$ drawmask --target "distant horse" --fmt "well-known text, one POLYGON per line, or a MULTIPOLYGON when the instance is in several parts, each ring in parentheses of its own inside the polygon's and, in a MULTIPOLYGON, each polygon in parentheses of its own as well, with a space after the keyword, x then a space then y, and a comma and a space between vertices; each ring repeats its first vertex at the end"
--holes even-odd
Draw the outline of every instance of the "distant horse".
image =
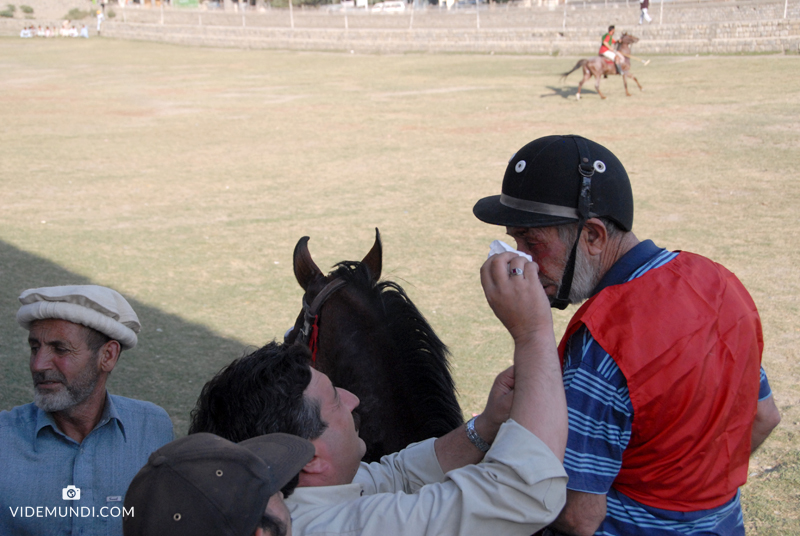
MULTIPOLYGON (((579 68, 583 68, 583 78, 579 83, 576 97, 580 101, 582 85, 586 82, 593 76, 595 77, 595 89, 602 99, 607 98, 600 92, 599 88, 601 76, 617 74, 615 64, 601 56, 596 56, 589 59, 580 59, 571 70, 565 73, 561 76, 562 82, 570 74, 579 68)), ((631 96, 628 90, 627 79, 630 78, 634 80, 641 91, 642 87, 635 76, 630 71, 631 64, 630 62, 631 46, 640 40, 636 37, 627 33, 623 33, 617 45, 617 51, 621 53, 624 57, 624 61, 619 62, 622 73, 622 77, 626 95, 631 96)))
POLYGON ((287 335, 285 342, 307 344, 312 352, 312 366, 329 376, 334 385, 349 390, 358 396, 361 402, 356 411, 361 419, 359 434, 368 446, 364 461, 375 461, 385 454, 398 451, 411 443, 446 434, 463 423, 463 416, 449 369, 447 348, 400 286, 390 281, 379 281, 382 265, 382 246, 377 228, 375 244, 361 262, 345 261, 338 263, 329 275, 325 276, 311 258, 307 245, 309 237, 300 238, 294 252, 294 270, 297 281, 304 290, 303 307, 292 330, 287 335))

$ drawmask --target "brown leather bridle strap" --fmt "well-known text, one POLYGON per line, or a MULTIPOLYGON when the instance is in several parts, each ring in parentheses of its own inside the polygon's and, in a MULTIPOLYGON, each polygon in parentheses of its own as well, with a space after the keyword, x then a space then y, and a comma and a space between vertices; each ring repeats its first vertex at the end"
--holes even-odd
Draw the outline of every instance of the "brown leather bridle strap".
POLYGON ((316 362, 317 340, 317 324, 320 309, 328 298, 334 293, 345 285, 346 281, 342 279, 335 279, 326 284, 309 306, 304 296, 303 304, 304 325, 297 337, 297 341, 303 344, 307 344, 312 352, 312 363, 316 362))

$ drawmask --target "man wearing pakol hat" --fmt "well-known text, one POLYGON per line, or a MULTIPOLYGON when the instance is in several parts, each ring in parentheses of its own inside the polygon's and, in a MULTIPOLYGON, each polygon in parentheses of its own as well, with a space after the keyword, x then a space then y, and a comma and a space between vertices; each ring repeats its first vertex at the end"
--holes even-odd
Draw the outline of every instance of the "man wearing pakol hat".
POLYGON ((91 285, 32 288, 21 294, 17 322, 29 332, 30 364, 35 402, 0 412, 0 501, 0 534, 29 535, 56 534, 121 535, 123 498, 130 481, 147 460, 150 453, 173 439, 172 423, 166 412, 154 404, 108 394, 105 387, 109 375, 118 361, 121 351, 135 347, 140 326, 137 316, 125 298, 111 288, 91 285))
POLYGON ((212 434, 200 433, 179 439, 157 450, 132 481, 125 500, 124 536, 292 536, 291 519, 283 498, 294 490, 299 472, 314 456, 314 447, 309 441, 287 434, 272 434, 256 437, 237 444, 212 434))
POLYGON ((759 316, 750 295, 736 277, 722 266, 698 255, 659 248, 651 240, 641 241, 632 233, 633 198, 629 179, 621 162, 605 147, 579 136, 548 136, 529 143, 512 157, 505 172, 501 194, 479 200, 472 211, 482 222, 504 226, 520 251, 531 256, 539 268, 539 277, 553 307, 561 309, 585 301, 570 321, 559 348, 569 412, 569 433, 564 465, 569 475, 567 505, 551 528, 555 534, 656 535, 698 534, 727 536, 744 534, 739 488, 746 480, 749 455, 763 442, 780 420, 761 362, 763 343, 759 316))

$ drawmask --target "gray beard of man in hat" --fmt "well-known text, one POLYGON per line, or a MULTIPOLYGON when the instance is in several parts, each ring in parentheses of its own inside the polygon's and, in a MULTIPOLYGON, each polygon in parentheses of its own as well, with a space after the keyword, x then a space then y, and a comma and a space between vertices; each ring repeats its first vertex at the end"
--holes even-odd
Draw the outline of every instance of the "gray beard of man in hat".
MULTIPOLYGON (((51 413, 65 411, 84 403, 96 389, 101 379, 102 370, 99 366, 101 348, 107 342, 107 338, 101 334, 89 328, 79 326, 83 332, 83 337, 86 347, 92 354, 87 364, 70 380, 59 370, 32 370, 32 377, 34 385, 34 404, 43 410, 51 413), (44 384, 59 383, 63 385, 61 389, 54 391, 41 388, 44 384)), ((43 330, 45 321, 37 321, 31 327, 31 332, 35 334, 32 341, 35 344, 39 342, 39 337, 43 330)))
POLYGON ((46 319, 32 322, 28 340, 31 349, 30 366, 34 387, 34 403, 43 410, 51 413, 63 432, 79 442, 92 430, 104 407, 107 378, 119 358, 120 346, 119 341, 111 340, 93 329, 64 320, 46 319))

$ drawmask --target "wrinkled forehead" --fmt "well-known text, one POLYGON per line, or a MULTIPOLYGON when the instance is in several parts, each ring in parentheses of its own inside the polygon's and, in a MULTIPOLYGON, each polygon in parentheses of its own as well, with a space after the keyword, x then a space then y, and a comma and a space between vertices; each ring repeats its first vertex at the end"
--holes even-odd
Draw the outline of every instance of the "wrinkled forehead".
POLYGON ((85 339, 88 328, 82 325, 65 320, 48 318, 49 319, 38 319, 31 322, 29 332, 29 339, 34 339, 42 341, 53 339, 72 339, 81 340, 85 339))
POLYGON ((556 227, 513 227, 507 226, 506 231, 508 235, 516 239, 520 239, 535 240, 539 242, 548 242, 552 240, 559 240, 559 235, 556 227))

